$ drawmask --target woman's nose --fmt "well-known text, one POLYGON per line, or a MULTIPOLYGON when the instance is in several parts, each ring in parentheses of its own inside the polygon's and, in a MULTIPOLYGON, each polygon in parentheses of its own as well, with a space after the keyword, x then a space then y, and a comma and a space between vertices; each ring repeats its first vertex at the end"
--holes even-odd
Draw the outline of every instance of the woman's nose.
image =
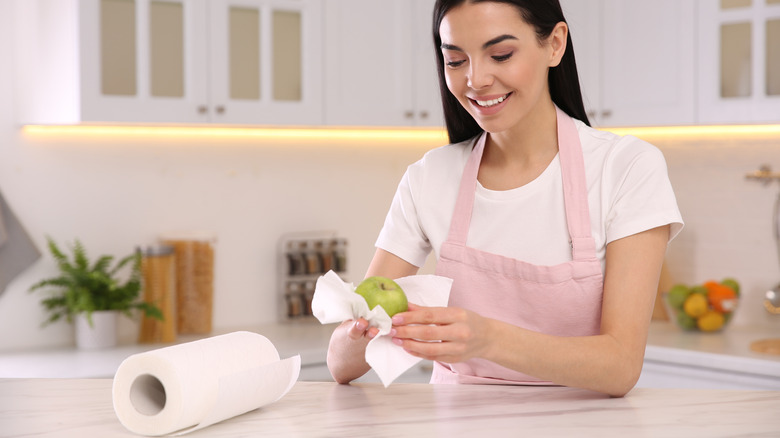
POLYGON ((467 85, 473 89, 479 89, 484 88, 492 84, 493 77, 488 68, 480 63, 471 61, 469 65, 469 70, 467 80, 467 85))

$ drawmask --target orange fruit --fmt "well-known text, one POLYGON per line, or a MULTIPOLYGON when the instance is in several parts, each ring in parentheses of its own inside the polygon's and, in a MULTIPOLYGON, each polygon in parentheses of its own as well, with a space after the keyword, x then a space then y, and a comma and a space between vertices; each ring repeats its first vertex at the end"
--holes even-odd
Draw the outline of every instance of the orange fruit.
POLYGON ((722 284, 710 281, 703 284, 707 289, 707 298, 714 310, 721 313, 725 313, 733 311, 736 307, 737 301, 737 293, 731 288, 722 284))

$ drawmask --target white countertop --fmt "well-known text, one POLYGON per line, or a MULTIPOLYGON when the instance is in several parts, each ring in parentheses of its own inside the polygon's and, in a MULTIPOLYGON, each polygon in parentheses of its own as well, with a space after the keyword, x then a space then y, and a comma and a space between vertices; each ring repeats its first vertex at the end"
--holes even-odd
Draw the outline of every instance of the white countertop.
MULTIPOLYGON (((646 367, 653 364, 670 365, 711 369, 724 373, 737 373, 769 377, 780 385, 780 355, 772 355, 750 351, 750 343, 759 339, 780 337, 780 333, 773 327, 729 327, 721 333, 703 333, 682 331, 670 322, 652 322, 646 350, 646 367)), ((78 350, 72 347, 48 350, 37 350, 0 353, 0 378, 16 377, 71 378, 110 378, 124 359, 133 354, 165 346, 150 344, 143 345, 131 344, 105 350, 88 351, 78 350)), ((303 367, 321 366, 325 363, 327 347, 334 325, 323 326, 318 323, 317 322, 267 324, 249 329, 268 337, 277 348, 283 359, 300 353, 303 367)), ((195 340, 198 336, 180 336, 179 343, 195 340)), ((213 335, 230 332, 234 330, 220 330, 213 335)), ((640 386, 648 386, 640 379, 640 386)))
MULTIPOLYGON (((101 350, 80 350, 73 347, 0 353, 0 378, 112 378, 122 361, 132 355, 174 344, 129 344, 101 350)), ((268 338, 278 350, 281 358, 285 358, 300 354, 302 366, 325 364, 328 344, 335 325, 323 325, 306 321, 301 323, 284 323, 261 325, 250 329, 218 330, 208 336, 214 336, 240 330, 247 330, 259 333, 268 338)), ((195 341, 207 336, 184 335, 178 338, 176 343, 195 341)))
POLYGON ((670 322, 655 321, 651 323, 645 357, 646 360, 717 369, 724 371, 730 371, 780 377, 780 355, 755 352, 750 349, 751 343, 758 340, 772 338, 780 338, 780 330, 772 327, 758 326, 737 326, 729 327, 718 333, 706 333, 682 330, 670 322))
MULTIPOLYGON (((780 430, 780 392, 636 388, 623 398, 612 398, 593 392, 573 388, 484 385, 394 384, 385 389, 381 384, 360 384, 344 385, 322 382, 298 382, 287 395, 275 403, 194 432, 186 436, 233 437, 256 436, 323 437, 369 436, 374 437, 453 437, 504 436, 589 437, 699 437, 776 436, 780 430)), ((51 437, 136 437, 121 425, 112 408, 111 379, 0 379, 0 436, 51 437)))

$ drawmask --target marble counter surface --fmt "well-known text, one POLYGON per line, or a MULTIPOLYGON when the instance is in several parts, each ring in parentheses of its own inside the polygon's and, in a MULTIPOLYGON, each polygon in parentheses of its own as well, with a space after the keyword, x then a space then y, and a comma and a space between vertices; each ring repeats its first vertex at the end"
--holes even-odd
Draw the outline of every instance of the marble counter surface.
POLYGON ((687 351, 694 353, 702 353, 736 357, 766 361, 780 365, 780 355, 755 352, 749 348, 751 343, 758 340, 770 338, 780 338, 780 325, 733 326, 716 333, 706 333, 694 331, 684 331, 671 322, 663 321, 652 321, 648 336, 648 346, 658 349, 663 348, 687 351))
MULTIPOLYGON (((134 354, 168 346, 173 344, 139 344, 133 343, 100 350, 80 350, 70 347, 41 350, 19 351, 0 353, 0 378, 25 378, 29 377, 48 378, 109 378, 113 376, 123 360, 134 354)), ((248 330, 259 333, 268 338, 278 350, 281 358, 285 358, 300 354, 302 366, 325 364, 328 343, 335 326, 306 322, 304 323, 282 323, 266 324, 249 328, 224 329, 216 331, 208 336, 214 336, 240 330, 248 330)), ((177 343, 194 341, 207 336, 191 335, 178 336, 177 343)))
MULTIPOLYGON (((323 437, 369 436, 374 437, 471 437, 475 436, 620 437, 776 437, 780 432, 780 392, 768 391, 677 390, 636 388, 623 398, 612 398, 590 391, 559 387, 531 387, 460 385, 396 384, 385 389, 381 384, 340 385, 322 382, 298 382, 288 394, 278 402, 187 435, 193 437, 233 437, 256 436, 323 437)), ((137 436, 124 429, 113 412, 110 379, 0 379, 0 437, 124 437, 137 436)))
POLYGON ((708 333, 683 331, 671 322, 653 322, 650 328, 645 356, 645 360, 680 365, 715 369, 726 372, 747 373, 775 377, 780 381, 780 355, 755 352, 750 349, 751 342, 769 338, 780 338, 780 328, 764 326, 734 326, 717 333, 708 333))

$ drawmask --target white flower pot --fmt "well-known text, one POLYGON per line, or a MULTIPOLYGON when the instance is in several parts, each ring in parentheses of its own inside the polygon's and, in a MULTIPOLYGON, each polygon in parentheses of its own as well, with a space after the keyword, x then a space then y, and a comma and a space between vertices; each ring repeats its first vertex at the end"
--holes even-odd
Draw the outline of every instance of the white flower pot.
POLYGON ((117 342, 117 327, 118 311, 96 311, 91 314, 92 323, 91 327, 85 313, 76 315, 75 324, 76 344, 79 349, 84 349, 89 350, 106 348, 115 346, 117 342))

